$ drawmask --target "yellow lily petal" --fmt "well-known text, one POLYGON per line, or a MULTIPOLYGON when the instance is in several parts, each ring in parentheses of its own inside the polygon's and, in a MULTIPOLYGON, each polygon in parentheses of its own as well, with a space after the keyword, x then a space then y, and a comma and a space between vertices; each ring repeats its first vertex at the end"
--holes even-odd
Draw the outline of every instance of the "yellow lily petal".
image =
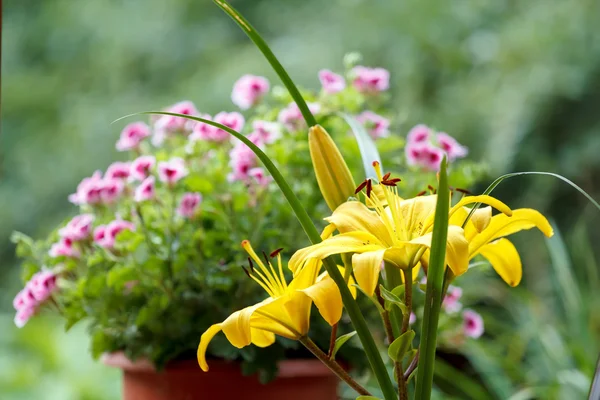
MULTIPOLYGON (((469 243, 464 236, 464 232, 462 228, 451 224, 448 228, 446 251, 446 263, 450 268, 456 277, 457 276, 461 275, 468 270, 469 252, 469 243)), ((425 235, 410 241, 410 243, 423 245, 431 249, 432 232, 425 235)))
POLYGON ((479 195, 475 196, 466 196, 462 198, 459 202, 454 205, 450 211, 450 216, 459 209, 464 206, 470 204, 478 203, 482 203, 492 207, 496 209, 502 213, 508 216, 512 216, 512 210, 506 204, 495 198, 488 195, 479 195))
POLYGON ((437 195, 429 195, 427 196, 421 196, 406 200, 400 201, 400 210, 403 220, 406 221, 406 227, 407 231, 412 232, 419 236, 427 231, 427 222, 430 218, 432 222, 437 199, 437 195))
POLYGON ((333 224, 328 224, 324 229, 320 235, 322 240, 325 240, 332 236, 336 229, 337 229, 335 225, 333 224))
POLYGON ((372 295, 377 287, 379 277, 381 269, 381 266, 386 249, 382 249, 380 250, 367 252, 362 254, 354 254, 352 257, 353 270, 357 283, 367 294, 372 295))
POLYGON ((506 283, 513 287, 517 286, 520 282, 522 277, 522 264, 518 253, 514 245, 507 239, 502 238, 501 239, 485 245, 481 247, 480 254, 487 259, 495 270, 506 283))
POLYGON ((366 232, 350 232, 348 233, 340 234, 332 237, 325 241, 305 248, 297 251, 290 259, 288 266, 293 273, 297 274, 306 261, 312 258, 323 259, 332 254, 353 253, 362 253, 370 251, 378 250, 384 247, 376 237, 366 232))
POLYGON ((227 338, 232 345, 238 348, 242 348, 248 345, 252 342, 251 335, 251 324, 250 322, 253 314, 258 308, 271 302, 273 298, 269 298, 266 300, 233 313, 222 323, 221 327, 227 338))
POLYGON ((355 231, 362 231, 370 233, 376 237, 387 246, 391 246, 393 242, 388 231, 379 216, 375 212, 368 209, 364 204, 357 201, 351 201, 342 204, 335 210, 331 216, 324 219, 328 222, 335 225, 340 233, 345 233, 355 231))
POLYGON ((252 343, 259 347, 267 347, 275 342, 275 334, 271 332, 256 328, 251 328, 252 343))
POLYGON ((274 333, 274 334, 291 339, 296 339, 308 331, 308 327, 310 315, 310 300, 303 296, 296 290, 278 298, 263 302, 262 306, 256 310, 251 319, 251 327, 274 333))
POLYGON ((322 316, 330 325, 334 325, 340 320, 342 313, 343 305, 340 293, 338 288, 334 281, 328 276, 313 285, 301 291, 312 300, 322 316))
POLYGON ((308 333, 310 322, 310 315, 312 302, 310 298, 306 296, 300 291, 296 291, 289 294, 288 300, 284 304, 285 309, 289 318, 291 327, 302 336, 308 333))
POLYGON ((204 372, 208 372, 209 368, 206 361, 206 352, 208 345, 212 339, 217 333, 221 331, 221 324, 219 323, 213 325, 206 330, 201 336, 200 342, 197 351, 197 356, 198 362, 201 368, 204 372))
POLYGON ((492 207, 488 206, 486 207, 480 207, 472 214, 471 220, 477 232, 480 233, 489 225, 492 215, 492 207))
POLYGON ((469 252, 471 257, 478 254, 482 246, 496 239, 524 230, 530 229, 536 227, 548 237, 553 236, 553 229, 545 217, 537 211, 532 209, 518 209, 513 211, 513 215, 509 217, 503 214, 499 214, 491 218, 489 225, 485 230, 473 238, 469 246, 469 252))

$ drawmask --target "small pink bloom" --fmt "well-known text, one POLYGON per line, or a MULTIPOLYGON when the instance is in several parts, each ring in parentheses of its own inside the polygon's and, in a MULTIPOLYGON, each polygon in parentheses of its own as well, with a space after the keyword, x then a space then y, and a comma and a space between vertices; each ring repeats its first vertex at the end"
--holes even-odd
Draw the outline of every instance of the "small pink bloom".
POLYGON ((188 175, 188 171, 186 167, 183 159, 178 157, 174 157, 168 161, 158 162, 158 173, 160 181, 167 183, 171 185, 175 183, 184 177, 188 175))
POLYGON ((122 180, 118 179, 105 179, 102 181, 100 193, 103 203, 108 204, 114 203, 121 195, 124 192, 125 186, 122 180))
POLYGON ((345 78, 327 69, 323 69, 318 73, 320 81, 324 91, 329 94, 333 94, 342 91, 346 86, 345 78))
POLYGON ((37 306, 37 301, 33 293, 30 288, 27 286, 17 294, 13 300, 13 306, 17 311, 25 308, 29 308, 37 306))
POLYGON ((228 174, 227 178, 229 182, 240 181, 248 181, 249 177, 248 172, 253 168, 255 164, 255 160, 251 158, 241 158, 237 159, 233 159, 230 163, 232 168, 232 172, 228 174))
POLYGON ((102 201, 101 197, 102 181, 102 171, 97 171, 90 177, 84 178, 78 185, 76 193, 69 195, 69 201, 76 205, 87 204, 91 205, 100 203, 102 201))
POLYGON ((119 233, 125 230, 135 231, 135 225, 129 221, 121 220, 114 220, 106 226, 100 226, 95 230, 94 235, 94 239, 101 247, 108 248, 113 248, 115 243, 116 238, 119 233))
POLYGON ((443 132, 437 134, 437 140, 440 146, 446 153, 449 161, 451 162, 459 158, 465 157, 468 153, 468 149, 457 142, 454 138, 447 134, 443 132))
POLYGON ((131 179, 141 181, 145 179, 150 175, 150 171, 155 166, 156 160, 154 156, 147 155, 136 158, 131 164, 130 167, 130 175, 131 179))
MULTIPOLYGON (((278 121, 285 126, 287 130, 293 132, 301 130, 306 128, 306 124, 303 117, 301 112, 296 103, 292 102, 285 108, 280 111, 278 115, 278 121)), ((320 111, 320 105, 317 103, 307 103, 308 107, 311 113, 316 114, 320 111)))
POLYGON ((15 325, 19 328, 22 328, 35 313, 35 308, 33 307, 26 307, 19 309, 16 313, 14 320, 15 325))
POLYGON ((154 176, 150 176, 144 180, 135 190, 134 199, 136 202, 140 202, 152 199, 155 197, 155 180, 154 176))
POLYGON ((130 162, 122 162, 118 161, 111 164, 107 169, 104 175, 104 179, 125 179, 129 177, 130 173, 130 162))
POLYGON ((258 135, 262 140, 262 142, 266 144, 270 144, 278 140, 281 136, 281 127, 279 123, 259 120, 253 122, 253 133, 258 135))
POLYGON ((254 180, 258 185, 263 186, 267 186, 270 181, 271 181, 271 177, 265 174, 265 172, 263 168, 257 167, 258 168, 253 168, 248 171, 248 176, 254 179, 254 180))
POLYGON ((65 227, 61 228, 58 232, 61 237, 69 239, 73 241, 79 241, 87 239, 90 235, 92 230, 92 224, 94 220, 94 216, 91 214, 83 214, 74 217, 69 221, 65 227))
POLYGON ((405 149, 408 164, 420 166, 428 170, 434 171, 438 171, 444 154, 443 150, 432 146, 428 143, 408 143, 405 149))
MULTIPOLYGON (((243 129, 245 122, 243 115, 237 112, 221 112, 214 116, 214 121, 221 124, 226 126, 231 129, 239 132, 243 129)), ((212 141, 221 142, 228 140, 231 135, 225 131, 220 129, 216 129, 213 133, 212 141)))
POLYGON ((462 304, 459 301, 461 297, 463 292, 461 288, 450 285, 448 289, 447 293, 442 303, 442 306, 446 312, 451 314, 459 312, 462 308, 462 304))
MULTIPOLYGON (((162 115, 156 122, 155 126, 156 130, 167 134, 174 133, 182 133, 187 134, 191 131, 196 122, 182 117, 178 117, 167 115, 162 115)), ((182 101, 167 108, 167 112, 193 116, 197 116, 199 113, 194 104, 190 101, 182 101)))
POLYGON ((421 144, 426 143, 429 141, 431 134, 431 129, 427 126, 423 124, 419 124, 412 128, 409 132, 407 136, 407 143, 412 144, 419 143, 421 144))
POLYGON ((103 247, 105 236, 106 238, 106 225, 100 225, 95 228, 95 229, 93 233, 93 239, 95 243, 103 247))
POLYGON ((411 311, 409 318, 409 324, 413 325, 416 321, 416 316, 413 311, 412 313, 411 311))
POLYGON ((121 133, 119 139, 116 144, 116 149, 119 151, 126 151, 136 149, 144 138, 145 138, 151 135, 150 127, 146 124, 142 122, 135 122, 126 126, 121 133))
POLYGON ((481 337, 484 332, 484 323, 483 318, 479 314, 472 310, 467 309, 463 313, 463 330, 465 335, 469 337, 477 339, 477 338, 481 337))
POLYGON ((41 303, 48 299, 56 288, 56 275, 49 271, 40 271, 33 276, 27 284, 27 286, 31 291, 37 302, 41 303))
POLYGON ((234 85, 233 90, 231 95, 231 99, 233 103, 243 110, 246 110, 257 104, 260 100, 262 96, 268 92, 270 87, 269 82, 266 78, 252 75, 243 75, 234 85))
POLYGON ((388 90, 390 75, 388 70, 381 68, 372 68, 361 66, 357 66, 352 69, 351 73, 353 77, 353 85, 359 92, 374 92, 383 91, 388 90))
POLYGON ((192 218, 194 215, 202 200, 202 197, 200 193, 192 193, 188 192, 183 195, 180 201, 179 206, 177 210, 178 214, 186 218, 192 218))
POLYGON ((365 111, 357 116, 357 120, 366 128, 373 139, 385 137, 389 136, 389 132, 388 128, 390 123, 388 119, 370 111, 365 111))
MULTIPOLYGON (((189 141, 211 141, 215 140, 215 131, 218 130, 214 126, 200 122, 198 122, 194 125, 192 133, 189 137, 189 141)), ((200 115, 201 118, 209 120, 213 120, 211 116, 207 114, 202 114, 204 115, 200 115)))
POLYGON ((78 258, 80 255, 79 251, 73 247, 73 241, 67 238, 63 238, 58 242, 53 244, 49 251, 49 255, 54 258, 62 256, 74 258, 78 258))

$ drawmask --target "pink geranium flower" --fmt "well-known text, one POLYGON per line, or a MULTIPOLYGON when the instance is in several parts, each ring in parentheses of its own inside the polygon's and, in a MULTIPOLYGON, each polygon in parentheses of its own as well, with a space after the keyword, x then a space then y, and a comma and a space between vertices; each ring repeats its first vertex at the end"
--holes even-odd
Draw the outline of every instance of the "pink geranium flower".
POLYGON ((107 169, 104 175, 104 179, 125 179, 129 177, 130 173, 130 162, 122 162, 118 161, 111 164, 107 169))
POLYGON ((14 320, 15 325, 19 328, 22 328, 35 313, 35 308, 33 307, 25 307, 18 310, 17 311, 14 320))
POLYGON ((263 95, 265 95, 269 90, 269 82, 265 77, 250 75, 244 75, 235 82, 231 96, 231 101, 241 109, 245 110, 250 108, 259 102, 263 95))
POLYGON ((76 205, 89 204, 99 204, 102 200, 101 195, 102 183, 102 171, 97 171, 90 177, 84 178, 78 185, 76 193, 69 195, 69 201, 76 205))
POLYGON ((141 181, 145 179, 150 175, 150 171, 154 166, 156 162, 155 156, 145 155, 137 158, 131 163, 130 168, 130 179, 137 180, 141 181))
POLYGON ((450 285, 448 288, 447 293, 442 303, 442 307, 443 307, 445 311, 451 314, 456 313, 460 311, 463 305, 459 301, 462 296, 463 292, 461 288, 450 285))
MULTIPOLYGON (((278 115, 278 121, 285 126, 288 131, 293 132, 301 130, 307 127, 301 112, 296 103, 292 102, 285 108, 280 111, 278 115)), ((320 105, 317 103, 307 103, 309 109, 313 114, 317 114, 320 110, 320 105)))
POLYGON ((451 162, 459 158, 465 157, 468 153, 468 149, 460 144, 453 137, 443 132, 439 132, 436 137, 438 142, 440 146, 446 153, 449 161, 451 162))
MULTIPOLYGON (((214 120, 216 122, 226 126, 231 129, 239 132, 243 129, 245 122, 243 115, 237 112, 221 112, 215 115, 214 120)), ((212 140, 218 142, 222 142, 228 140, 230 136, 230 134, 224 130, 216 128, 212 135, 212 140)))
POLYGON ((369 111, 365 111, 357 116, 357 120, 367 129, 372 138, 376 139, 389 136, 389 127, 390 123, 388 119, 381 116, 373 112, 369 111))
POLYGON ((253 126, 253 133, 257 135, 261 138, 262 142, 266 144, 270 144, 278 140, 281 136, 281 125, 275 122, 270 122, 261 120, 253 121, 252 128, 253 126))
POLYGON ((122 194, 124 192, 125 186, 122 180, 118 179, 104 179, 101 184, 100 195, 103 203, 107 204, 111 204, 115 202, 122 194))
POLYGON ((421 143, 407 143, 405 150, 408 164, 420 166, 427 170, 438 171, 444 154, 443 150, 440 149, 433 146, 428 143, 423 144, 421 143))
POLYGON ((158 173, 160 181, 167 183, 171 185, 175 183, 184 177, 188 175, 188 171, 186 167, 183 159, 178 157, 174 157, 168 161, 158 162, 158 173))
MULTIPOLYGON (((162 115, 156 122, 155 127, 157 131, 162 132, 162 134, 177 133, 182 133, 186 134, 190 132, 195 124, 195 122, 186 118, 167 115, 162 115)), ((199 113, 194 104, 190 101, 181 101, 167 108, 167 112, 193 116, 197 116, 199 113)))
POLYGON ((142 140, 147 137, 151 135, 150 127, 146 124, 142 122, 135 122, 126 126, 121 133, 119 139, 116 144, 116 149, 119 151, 126 151, 130 150, 137 149, 142 140))
POLYGON ((93 239, 95 243, 103 247, 104 241, 106 234, 106 225, 100 225, 95 228, 95 229, 93 233, 93 239))
POLYGON ((56 275, 49 271, 40 271, 32 276, 26 287, 30 289, 34 297, 38 303, 41 303, 48 299, 56 288, 56 275))
MULTIPOLYGON (((190 141, 211 141, 215 140, 215 131, 218 130, 214 126, 200 122, 196 122, 193 128, 192 134, 188 137, 190 141)), ((208 114, 199 115, 202 119, 212 120, 212 117, 208 114)))
POLYGON ((125 230, 135 231, 135 225, 131 222, 123 220, 115 220, 104 226, 99 226, 94 232, 94 240, 102 247, 110 249, 113 248, 118 234, 125 230))
POLYGON ((259 167, 255 167, 257 168, 253 168, 248 171, 248 176, 252 178, 258 185, 263 186, 263 187, 268 185, 268 184, 272 179, 270 176, 266 175, 264 169, 259 167))
POLYGON ((423 124, 419 124, 412 128, 409 132, 407 136, 407 143, 412 144, 418 143, 421 144, 429 142, 431 134, 431 129, 427 126, 423 124))
POLYGON ((73 240, 66 238, 62 238, 58 242, 53 244, 50 249, 48 254, 54 258, 62 256, 74 258, 78 258, 80 256, 80 252, 73 246, 73 240))
POLYGON ((83 214, 74 217, 69 221, 65 227, 61 228, 58 232, 61 237, 69 239, 72 241, 79 241, 87 239, 90 235, 92 230, 92 224, 94 220, 94 216, 91 214, 83 214))
POLYGON ((188 192, 183 195, 180 201, 179 206, 177 210, 178 214, 186 218, 192 218, 194 215, 202 200, 202 197, 200 193, 194 193, 188 192))
POLYGON ((380 68, 372 68, 361 66, 357 66, 352 69, 351 73, 353 77, 353 85, 359 92, 378 92, 387 90, 389 86, 390 73, 386 69, 380 68))
POLYGON ((30 288, 26 286, 17 294, 13 300, 13 307, 17 310, 34 307, 37 305, 37 301, 33 293, 30 288))
POLYGON ((134 198, 135 202, 140 202, 152 199, 155 197, 155 180, 154 176, 149 176, 135 189, 134 198))
POLYGON ((472 310, 467 309, 463 313, 463 331, 466 336, 476 339, 482 336, 484 332, 484 323, 483 318, 479 314, 472 310))
POLYGON ((346 83, 344 77, 333 72, 327 69, 323 69, 318 73, 320 81, 324 91, 329 94, 333 94, 342 91, 346 87, 346 83))

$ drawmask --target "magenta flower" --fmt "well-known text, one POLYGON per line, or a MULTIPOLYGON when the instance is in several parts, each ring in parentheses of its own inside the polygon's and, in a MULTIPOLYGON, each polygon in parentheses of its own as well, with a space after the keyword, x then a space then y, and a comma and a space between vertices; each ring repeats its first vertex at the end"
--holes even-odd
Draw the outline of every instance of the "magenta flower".
POLYGON ((407 143, 405 150, 408 164, 420 166, 431 171, 438 171, 444 154, 443 150, 433 146, 428 143, 407 143))
POLYGON ((344 77, 333 72, 327 69, 322 69, 324 70, 319 71, 318 76, 324 91, 329 94, 333 94, 342 91, 346 87, 346 83, 344 77))
POLYGON ((183 195, 180 201, 179 208, 178 206, 177 213, 182 216, 186 218, 190 218, 194 217, 194 215, 202 200, 202 197, 200 193, 194 193, 188 192, 183 195))
POLYGON ((113 248, 118 234, 125 230, 135 231, 135 225, 131 222, 123 220, 115 220, 104 226, 98 226, 94 232, 94 240, 102 247, 110 249, 113 248))
POLYGON ((105 236, 106 238, 106 225, 100 225, 95 228, 95 229, 93 233, 93 239, 95 243, 103 247, 105 236))
POLYGON ((188 175, 188 171, 186 167, 183 159, 178 157, 174 157, 167 161, 163 161, 158 163, 158 173, 160 181, 167 183, 171 185, 175 183, 184 177, 188 175))
POLYGON ((83 214, 74 217, 69 221, 65 227, 61 228, 58 232, 61 237, 69 239, 72 241, 79 241, 87 239, 91 234, 92 228, 92 224, 94 220, 94 216, 91 214, 83 214))
POLYGON ((466 336, 476 339, 482 336, 484 332, 484 323, 483 319, 480 314, 472 310, 467 309, 463 313, 463 331, 466 336))
POLYGON ((459 158, 465 157, 468 153, 468 149, 460 144, 452 137, 444 132, 437 133, 437 140, 440 146, 446 153, 449 161, 451 162, 459 158))
POLYGON ((40 271, 32 276, 32 277, 26 286, 31 292, 38 303, 38 304, 43 302, 48 299, 56 288, 56 275, 49 271, 40 271))
POLYGON ((53 244, 50 249, 48 254, 54 258, 62 256, 73 258, 78 258, 80 255, 80 253, 73 245, 74 242, 70 239, 66 238, 61 238, 58 242, 53 244))
MULTIPOLYGON (((163 134, 176 133, 182 133, 186 134, 190 132, 195 124, 195 122, 186 118, 167 115, 163 115, 155 122, 155 129, 163 134)), ((167 108, 167 112, 193 116, 197 116, 199 113, 194 104, 190 101, 181 101, 167 108)))
POLYGON ((156 160, 154 156, 146 155, 137 158, 131 163, 130 168, 130 179, 135 180, 142 181, 148 177, 152 168, 155 166, 156 160))
MULTIPOLYGON (((243 115, 237 112, 221 112, 214 116, 214 121, 221 124, 226 126, 231 129, 239 132, 243 129, 245 122, 243 115)), ((223 130, 218 128, 213 131, 212 140, 218 142, 222 142, 228 140, 230 136, 230 134, 223 130)))
POLYGON ((253 128, 253 133, 260 137, 263 143, 270 144, 278 140, 282 135, 281 131, 281 127, 278 123, 259 120, 253 122, 252 126, 253 128))
MULTIPOLYGON (((301 130, 306 128, 306 124, 303 117, 301 112, 296 103, 292 102, 285 108, 280 111, 278 115, 278 121, 285 126, 288 131, 293 132, 301 130)), ((317 103, 307 103, 309 109, 313 114, 317 114, 320 110, 320 105, 317 103)))
POLYGON ((380 68, 372 68, 361 66, 357 66, 352 69, 351 73, 353 77, 353 85, 359 92, 378 92, 387 90, 389 86, 390 73, 386 69, 380 68))
POLYGON ((260 76, 248 75, 244 75, 235 82, 231 96, 231 101, 242 110, 246 110, 257 104, 263 96, 268 92, 270 87, 269 82, 266 78, 260 76))
POLYGON ((116 144, 116 149, 119 151, 126 151, 130 150, 137 149, 142 140, 147 137, 151 135, 151 131, 149 126, 142 122, 135 122, 126 126, 122 131, 119 139, 116 144))
POLYGON ((84 178, 77 187, 76 193, 69 195, 69 201, 76 205, 87 204, 97 204, 101 202, 101 190, 103 185, 102 178, 102 171, 97 171, 90 177, 84 178))
POLYGON ((411 144, 420 143, 418 144, 428 143, 430 139, 431 134, 431 129, 427 126, 423 124, 419 124, 412 128, 409 132, 407 138, 407 143, 411 144))
POLYGON ((33 307, 25 307, 18 310, 17 311, 14 320, 15 325, 19 328, 22 328, 35 313, 35 308, 33 307))
POLYGON ((144 180, 135 190, 134 197, 134 201, 140 202, 152 199, 155 197, 155 180, 154 176, 150 176, 144 180))
MULTIPOLYGON (((200 122, 196 122, 193 128, 192 134, 188 137, 190 141, 211 141, 215 140, 215 131, 218 130, 214 126, 200 122)), ((204 114, 199 117, 209 120, 212 120, 212 117, 208 114, 204 114)))
POLYGON ((122 162, 118 161, 111 164, 107 169, 104 175, 104 179, 125 179, 129 177, 130 173, 130 162, 122 162))
POLYGON ((249 170, 255 166, 255 160, 251 158, 242 157, 235 159, 233 159, 229 162, 232 168, 232 172, 228 174, 227 179, 229 182, 240 181, 248 182, 249 175, 248 174, 249 170))
POLYGON ((13 306, 15 310, 19 310, 25 308, 31 308, 37 306, 37 301, 33 293, 30 288, 26 286, 17 294, 13 300, 13 306))
POLYGON ((368 131, 372 138, 375 139, 389 136, 389 130, 388 130, 390 123, 388 119, 370 111, 364 111, 356 118, 368 131))
POLYGON ((463 305, 459 301, 461 297, 463 292, 461 288, 450 285, 448 289, 447 293, 442 303, 442 306, 446 312, 452 314, 456 313, 460 311, 463 305))
POLYGON ((268 185, 268 184, 272 179, 270 176, 266 175, 264 169, 259 167, 255 167, 257 168, 253 168, 248 171, 248 176, 254 179, 255 182, 259 185, 264 187, 268 185))
POLYGON ((104 179, 101 184, 100 195, 103 203, 107 204, 111 204, 115 202, 122 194, 124 192, 125 186, 123 181, 119 179, 104 179))

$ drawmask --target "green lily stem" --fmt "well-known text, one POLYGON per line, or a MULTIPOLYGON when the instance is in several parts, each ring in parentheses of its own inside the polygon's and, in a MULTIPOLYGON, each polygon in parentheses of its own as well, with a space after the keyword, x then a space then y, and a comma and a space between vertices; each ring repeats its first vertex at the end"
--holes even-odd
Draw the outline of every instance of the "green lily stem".
POLYGON ((407 312, 404 316, 403 314, 402 333, 407 332, 409 327, 410 317, 412 310, 412 288, 413 280, 412 267, 409 268, 404 271, 403 269, 405 286, 404 301, 407 308, 407 312))
MULTIPOLYGON (((390 319, 390 314, 385 308, 385 301, 381 296, 379 287, 377 287, 375 292, 377 299, 381 305, 381 310, 380 315, 382 319, 388 343, 391 344, 395 339, 394 333, 390 319)), ((398 383, 399 395, 399 400, 407 400, 407 392, 405 382, 403 378, 402 363, 395 361, 394 364, 394 370, 396 379, 398 383)))
POLYGON ((429 400, 431 396, 433 381, 436 351, 437 331, 441 305, 444 276, 445 258, 448 228, 449 196, 446 167, 446 159, 444 156, 439 173, 438 195, 436 205, 432 239, 431 253, 427 279, 427 284, 421 335, 420 351, 415 393, 415 399, 424 400, 429 400))
POLYGON ((335 344, 337 337, 338 324, 337 323, 332 326, 330 338, 330 343, 327 355, 331 360, 333 357, 333 353, 335 348, 335 344))
POLYGON ((344 382, 361 395, 370 396, 370 393, 350 376, 338 363, 331 359, 308 337, 304 336, 298 340, 314 355, 344 382))
POLYGON ((261 36, 250 23, 225 0, 212 0, 218 6, 236 22, 239 26, 254 43, 263 54, 274 70, 278 75, 299 108, 308 126, 313 126, 318 124, 307 105, 300 92, 284 68, 261 36))
MULTIPOLYGON (((324 268, 339 288, 343 303, 361 342, 374 374, 382 391, 385 400, 396 400, 396 392, 381 356, 360 307, 352 295, 343 277, 336 264, 330 257, 323 261, 324 268)), ((148 114, 168 115, 185 118, 210 125, 223 130, 235 137, 251 149, 256 156, 260 159, 275 181, 293 210, 297 218, 313 245, 322 241, 318 231, 300 201, 278 169, 264 152, 246 137, 240 133, 222 124, 199 117, 163 111, 154 111, 133 114, 133 115, 148 114)))
MULTIPOLYGON (((386 279, 386 288, 390 291, 399 286, 402 285, 402 279, 400 274, 400 270, 396 267, 388 263, 385 263, 384 267, 386 279)), ((394 337, 399 337, 402 332, 402 328, 403 316, 401 311, 398 307, 394 307, 390 310, 392 327, 394 332, 394 337)))

